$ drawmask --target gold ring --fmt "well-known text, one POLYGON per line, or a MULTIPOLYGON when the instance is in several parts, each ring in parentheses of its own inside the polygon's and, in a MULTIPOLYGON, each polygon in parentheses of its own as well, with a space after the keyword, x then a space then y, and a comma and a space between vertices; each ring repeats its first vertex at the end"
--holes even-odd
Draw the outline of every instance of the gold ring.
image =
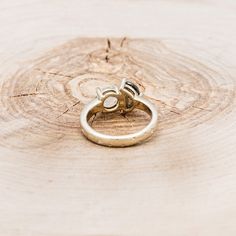
POLYGON ((130 81, 123 79, 123 80, 119 90, 117 86, 113 86, 103 89, 97 88, 97 97, 89 103, 85 105, 81 113, 80 117, 80 121, 82 129, 83 134, 91 141, 101 145, 108 146, 119 147, 130 146, 141 142, 150 137, 154 132, 157 126, 158 117, 157 110, 154 104, 153 104, 142 95, 137 85, 130 81), (91 118, 91 117, 100 112, 104 112, 107 113, 119 111, 122 113, 130 112, 134 109, 139 109, 144 111, 150 115, 151 119, 147 126, 141 130, 135 133, 124 135, 119 135, 117 136, 104 134, 98 132, 90 126, 88 122, 91 118))

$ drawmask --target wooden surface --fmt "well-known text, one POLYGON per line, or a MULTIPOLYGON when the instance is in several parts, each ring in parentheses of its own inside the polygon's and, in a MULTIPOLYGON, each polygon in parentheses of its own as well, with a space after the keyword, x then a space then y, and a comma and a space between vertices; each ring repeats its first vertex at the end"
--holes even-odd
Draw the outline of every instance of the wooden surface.
MULTIPOLYGON (((0 95, 0 235, 8 236, 23 235, 45 236, 96 235, 122 235, 207 236, 236 235, 236 106, 235 98, 236 86, 236 1, 176 1, 133 0, 67 1, 34 1, 22 0, 18 1, 2 1, 0 5, 0 95), (82 106, 93 98, 96 87, 119 83, 125 75, 140 85, 142 92, 156 104, 160 117, 158 130, 152 139, 138 146, 127 148, 112 148, 102 147, 89 142, 80 133, 79 116, 82 106)), ((142 112, 135 112, 126 116, 113 115, 99 116, 93 122, 93 126, 98 130, 112 134, 122 134, 140 129, 148 120, 142 112)))

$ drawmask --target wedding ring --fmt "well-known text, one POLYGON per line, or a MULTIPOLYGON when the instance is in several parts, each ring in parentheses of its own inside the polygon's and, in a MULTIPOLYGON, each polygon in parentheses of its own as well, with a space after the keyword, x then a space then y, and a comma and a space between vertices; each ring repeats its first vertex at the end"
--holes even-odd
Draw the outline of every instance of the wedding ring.
POLYGON ((80 117, 80 121, 83 134, 91 141, 98 144, 106 146, 121 147, 129 146, 134 145, 143 141, 152 136, 156 129, 157 125, 158 117, 157 110, 154 104, 153 104, 141 94, 139 89, 137 85, 130 81, 123 79, 122 83, 119 89, 115 85, 104 89, 97 88, 97 97, 89 103, 85 105, 81 113, 80 117), (138 132, 125 135, 109 135, 102 133, 98 132, 90 126, 89 121, 96 114, 101 112, 106 113, 115 112, 120 111, 118 112, 125 113, 130 112, 134 109, 139 109, 147 113, 151 117, 150 121, 147 126, 142 129, 138 132))

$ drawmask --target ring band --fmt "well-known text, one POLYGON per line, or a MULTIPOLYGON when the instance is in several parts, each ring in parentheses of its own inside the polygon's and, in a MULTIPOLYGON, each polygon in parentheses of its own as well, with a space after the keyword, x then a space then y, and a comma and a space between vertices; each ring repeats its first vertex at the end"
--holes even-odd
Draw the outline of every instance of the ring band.
POLYGON ((80 117, 80 121, 82 129, 83 134, 91 141, 101 145, 108 146, 119 147, 130 146, 141 142, 150 137, 154 132, 157 126, 158 115, 156 107, 140 93, 139 88, 133 83, 125 79, 122 82, 120 89, 115 86, 109 87, 102 90, 99 88, 97 88, 97 97, 85 106, 82 111, 80 117), (124 135, 119 135, 117 136, 104 134, 98 132, 90 126, 88 122, 92 116, 100 112, 108 113, 118 111, 122 113, 130 112, 134 109, 139 109, 145 112, 150 115, 151 119, 147 126, 141 130, 135 133, 124 135))

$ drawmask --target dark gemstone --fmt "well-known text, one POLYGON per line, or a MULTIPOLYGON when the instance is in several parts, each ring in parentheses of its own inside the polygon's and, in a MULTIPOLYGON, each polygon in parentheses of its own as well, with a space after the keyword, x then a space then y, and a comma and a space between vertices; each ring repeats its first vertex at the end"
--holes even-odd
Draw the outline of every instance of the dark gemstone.
POLYGON ((125 84, 126 84, 134 89, 138 95, 140 95, 140 91, 137 85, 130 81, 126 81, 125 84))

